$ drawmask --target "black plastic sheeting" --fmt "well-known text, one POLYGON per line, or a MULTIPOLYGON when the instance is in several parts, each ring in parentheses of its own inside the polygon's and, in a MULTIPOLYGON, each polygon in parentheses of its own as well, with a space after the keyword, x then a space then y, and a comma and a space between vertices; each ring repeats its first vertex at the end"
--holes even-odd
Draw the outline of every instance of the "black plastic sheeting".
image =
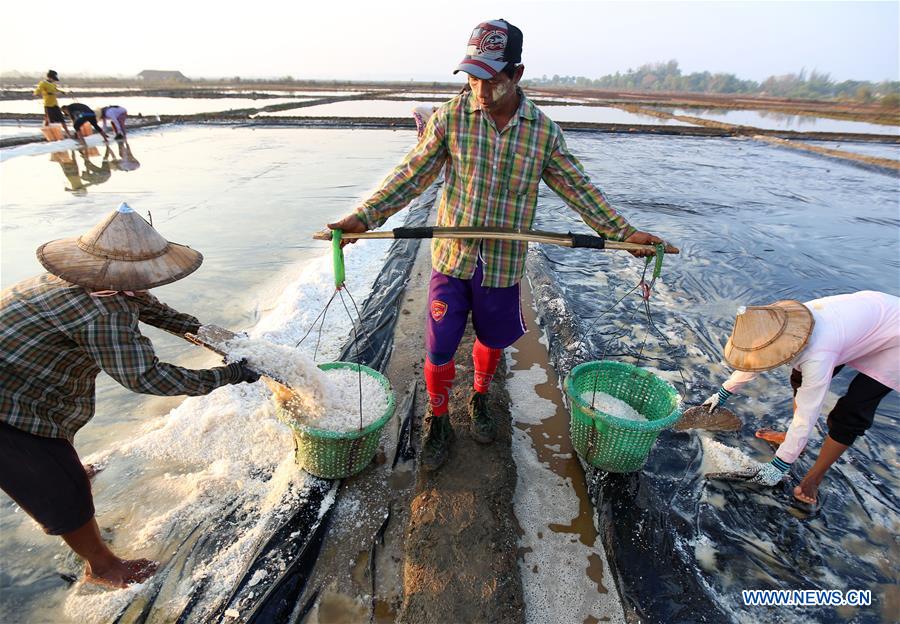
MULTIPOLYGON (((596 318, 638 281, 643 262, 618 252, 594 252, 539 246, 530 252, 528 266, 538 309, 550 342, 551 360, 562 376, 582 361, 607 357, 667 371, 689 406, 700 402, 717 388, 728 372, 720 356, 738 306, 789 298, 802 300, 868 288, 898 295, 900 270, 897 240, 900 194, 894 177, 752 143, 732 140, 577 135, 568 143, 616 206, 634 225, 664 236, 682 249, 682 256, 668 257, 650 302, 654 322, 671 343, 671 347, 643 320, 637 293, 601 318, 596 318), (689 384, 681 385, 678 368, 689 384)), ((813 463, 826 432, 823 417, 787 483, 774 488, 704 480, 702 435, 766 461, 773 450, 752 435, 758 427, 785 428, 791 419, 791 397, 787 368, 765 374, 728 403, 745 424, 734 433, 662 432, 642 472, 618 476, 588 468, 586 473, 604 543, 628 612, 646 622, 691 622, 754 621, 866 622, 893 621, 900 591, 896 536, 900 515, 897 444, 900 440, 900 402, 893 392, 881 404, 873 426, 829 472, 819 491, 820 508, 812 511, 794 503, 791 490, 813 463), (741 602, 742 589, 859 589, 872 591, 872 607, 751 608, 741 602)), ((586 226, 554 195, 542 187, 536 227, 577 230, 586 226)), ((832 382, 832 400, 843 393, 854 372, 846 369, 832 382)))
MULTIPOLYGON (((238 616, 226 618, 229 622, 259 624, 300 622, 312 606, 316 593, 304 604, 297 603, 303 593, 314 567, 328 528, 331 513, 340 482, 309 476, 302 492, 296 494, 300 504, 272 528, 267 540, 260 545, 229 594, 212 600, 205 593, 207 579, 199 581, 193 588, 187 604, 175 620, 179 623, 224 621, 226 610, 237 611, 238 616), (251 588, 250 581, 259 570, 265 570, 272 580, 262 592, 260 584, 251 588)), ((385 371, 392 351, 394 329, 420 240, 397 240, 392 243, 383 268, 360 310, 360 316, 355 326, 356 338, 351 334, 338 359, 345 361, 357 361, 381 371, 385 371)), ((115 621, 133 623, 157 621, 156 604, 163 605, 192 574, 194 566, 236 539, 242 526, 239 509, 226 509, 213 523, 197 525, 183 541, 172 558, 156 576, 152 590, 141 595, 121 612, 115 621)), ((437 182, 409 206, 404 225, 412 227, 425 225, 440 188, 437 182)), ((408 413, 401 427, 408 430, 397 453, 405 460, 414 454, 408 433, 410 417, 408 413)))

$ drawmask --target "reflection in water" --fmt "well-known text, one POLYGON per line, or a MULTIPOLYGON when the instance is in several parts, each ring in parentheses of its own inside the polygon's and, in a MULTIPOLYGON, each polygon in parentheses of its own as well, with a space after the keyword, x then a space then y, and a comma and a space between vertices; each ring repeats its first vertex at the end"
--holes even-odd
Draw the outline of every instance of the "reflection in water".
POLYGON ((53 152, 50 156, 50 160, 58 164, 67 180, 68 184, 64 189, 76 196, 82 196, 88 193, 88 187, 100 185, 106 182, 110 179, 113 170, 122 171, 134 171, 140 167, 140 163, 134 156, 130 146, 126 140, 116 141, 117 145, 118 158, 110 144, 105 144, 104 153, 99 163, 91 159, 100 157, 99 148, 92 146, 85 146, 75 150, 64 150, 53 152), (78 162, 79 156, 82 162, 80 168, 78 162))

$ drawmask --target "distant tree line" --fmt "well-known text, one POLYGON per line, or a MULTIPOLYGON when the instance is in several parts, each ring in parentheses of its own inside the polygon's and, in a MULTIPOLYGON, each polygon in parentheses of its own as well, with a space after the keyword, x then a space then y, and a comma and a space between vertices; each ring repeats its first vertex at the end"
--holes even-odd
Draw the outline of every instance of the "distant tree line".
POLYGON ((761 83, 751 80, 742 80, 733 74, 725 73, 696 72, 688 74, 682 73, 676 60, 665 62, 646 64, 623 73, 619 72, 592 79, 581 76, 555 76, 527 79, 526 83, 533 86, 565 86, 569 87, 625 90, 767 95, 778 97, 812 99, 841 99, 869 102, 879 100, 886 105, 897 106, 900 102, 900 81, 886 81, 878 83, 867 81, 848 80, 840 82, 833 81, 828 73, 801 70, 798 74, 771 76, 761 83))

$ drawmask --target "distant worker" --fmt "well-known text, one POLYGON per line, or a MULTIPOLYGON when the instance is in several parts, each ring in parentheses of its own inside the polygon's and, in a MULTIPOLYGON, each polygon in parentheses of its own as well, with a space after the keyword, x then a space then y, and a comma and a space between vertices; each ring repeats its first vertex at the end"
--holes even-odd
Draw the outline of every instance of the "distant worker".
POLYGON ((781 481, 808 443, 833 377, 846 365, 858 371, 844 394, 827 417, 828 432, 815 463, 794 491, 794 496, 803 503, 816 504, 819 486, 830 466, 872 425, 878 404, 891 390, 900 391, 900 298, 871 290, 812 300, 803 304, 796 301, 780 301, 770 305, 749 307, 739 313, 724 352, 725 359, 736 370, 717 392, 704 402, 712 411, 762 372, 788 363, 792 368, 790 381, 794 394, 793 419, 786 433, 761 429, 756 436, 779 445, 772 461, 763 465, 749 481, 771 486, 781 481))
POLYGON ((107 126, 107 121, 111 124, 115 133, 115 140, 124 140, 126 137, 125 124, 127 116, 127 110, 121 106, 114 105, 104 107, 98 110, 96 114, 98 120, 102 121, 105 130, 107 126))
MULTIPOLYGON (((542 180, 574 209, 592 229, 612 240, 644 244, 663 242, 657 236, 636 229, 614 210, 600 189, 591 182, 577 158, 568 150, 561 129, 537 107, 518 86, 524 71, 521 58, 523 34, 518 28, 502 19, 480 23, 469 36, 466 55, 455 71, 467 72, 469 88, 438 108, 428 121, 421 141, 384 180, 380 188, 351 214, 327 227, 357 233, 378 227, 427 188, 446 167, 444 188, 436 222, 436 226, 531 228, 535 217, 539 185, 542 180)), ((449 393, 455 378, 455 356, 471 312, 476 338, 473 350, 474 384, 468 407, 472 437, 479 443, 490 443, 496 438, 496 424, 488 409, 487 393, 503 352, 526 332, 520 301, 520 283, 524 275, 528 242, 502 240, 438 239, 432 240, 432 270, 428 298, 424 376, 431 403, 425 420, 422 468, 434 471, 446 461, 454 434, 448 416, 449 393)))
POLYGON ((433 105, 421 105, 413 108, 413 115, 416 125, 418 138, 421 139, 424 134, 427 123, 438 107, 433 105))
POLYGON ((56 84, 59 80, 58 76, 56 71, 51 69, 46 73, 46 78, 38 83, 33 93, 42 97, 44 109, 44 118, 43 125, 48 126, 52 123, 58 123, 62 125, 65 135, 70 138, 70 134, 62 111, 59 106, 57 96, 64 93, 56 84))
POLYGON ((0 367, 4 373, 0 391, 0 487, 50 535, 59 535, 85 562, 85 581, 116 587, 143 582, 155 572, 158 563, 145 559, 125 560, 114 554, 103 540, 98 527, 89 478, 72 444, 75 434, 93 418, 95 409, 95 378, 102 371, 134 392, 163 396, 204 395, 223 385, 257 381, 260 376, 239 362, 209 369, 193 370, 159 362, 150 341, 139 330, 138 321, 178 334, 195 333, 201 328, 198 319, 163 305, 147 289, 174 282, 194 272, 202 262, 201 254, 185 246, 169 242, 124 203, 85 235, 46 243, 37 249, 37 257, 48 273, 17 283, 0 293, 0 367))
POLYGON ((76 138, 84 138, 84 133, 80 131, 85 124, 89 124, 100 133, 104 141, 108 143, 108 138, 106 134, 98 124, 96 114, 89 106, 79 103, 74 103, 61 107, 63 112, 67 114, 72 120, 76 138))

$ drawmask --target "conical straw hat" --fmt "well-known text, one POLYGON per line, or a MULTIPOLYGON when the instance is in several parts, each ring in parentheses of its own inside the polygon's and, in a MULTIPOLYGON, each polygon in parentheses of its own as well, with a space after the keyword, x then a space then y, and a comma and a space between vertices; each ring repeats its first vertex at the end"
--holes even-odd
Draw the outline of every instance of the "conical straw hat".
POLYGON ((737 315, 733 332, 725 347, 724 354, 725 359, 734 369, 750 372, 757 372, 772 369, 793 359, 805 346, 813 329, 814 321, 812 314, 802 303, 791 299, 764 306, 749 306, 737 315))
POLYGON ((195 271, 202 263, 202 255, 186 246, 168 242, 144 219, 130 208, 126 203, 122 204, 83 236, 50 241, 37 249, 37 258, 48 271, 66 281, 94 290, 113 290, 122 291, 145 290, 176 281, 195 271))

